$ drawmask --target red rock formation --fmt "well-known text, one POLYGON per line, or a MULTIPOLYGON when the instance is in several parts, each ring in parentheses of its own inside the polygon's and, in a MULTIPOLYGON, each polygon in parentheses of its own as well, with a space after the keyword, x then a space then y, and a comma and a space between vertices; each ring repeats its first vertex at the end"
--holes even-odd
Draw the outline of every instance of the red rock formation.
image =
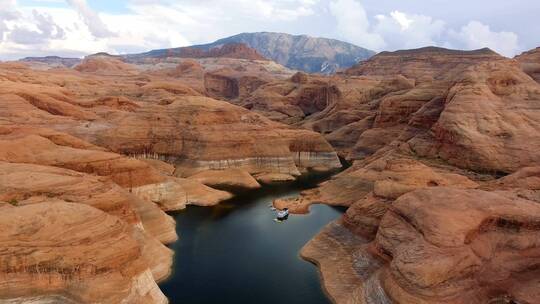
MULTIPOLYGON (((336 77, 316 77, 299 74, 287 81, 275 81, 261 86, 247 98, 243 98, 235 103, 279 121, 302 126, 321 133, 348 159, 362 159, 372 154, 400 136, 415 113, 421 110, 437 116, 424 119, 436 120, 444 107, 444 102, 451 87, 461 78, 463 71, 483 62, 501 62, 502 66, 510 65, 509 61, 487 49, 468 52, 430 48, 391 53, 384 52, 336 77), (365 75, 359 78, 350 75, 365 75)), ((418 114, 416 120, 423 119, 418 114)))
POLYGON ((442 75, 454 73, 473 64, 486 61, 491 61, 502 60, 505 58, 487 48, 473 51, 452 50, 435 47, 426 47, 421 49, 404 50, 393 52, 382 52, 374 56, 368 60, 360 63, 344 72, 347 75, 362 75, 379 76, 402 75, 405 77, 417 80, 418 82, 429 81, 440 79, 442 75))
POLYGON ((509 296, 519 303, 533 303, 538 300, 538 270, 534 267, 540 263, 540 207, 537 203, 520 199, 509 199, 499 194, 476 191, 451 190, 440 188, 415 192, 404 196, 395 203, 393 208, 383 219, 374 245, 379 251, 392 257, 390 265, 381 272, 382 285, 389 297, 400 303, 411 302, 438 303, 442 302, 453 303, 488 302, 498 297, 509 296))
POLYGON ((121 59, 110 56, 91 56, 86 58, 79 64, 74 67, 75 70, 82 72, 114 74, 135 74, 138 72, 134 66, 124 63, 121 59))
MULTIPOLYGON (((251 175, 287 177, 293 178, 309 168, 330 169, 341 166, 332 148, 318 133, 292 128, 276 123, 242 108, 203 96, 196 86, 191 88, 190 82, 144 71, 113 58, 93 55, 80 65, 78 71, 62 70, 36 71, 22 65, 0 65, 0 208, 7 221, 0 217, 0 240, 5 245, 1 251, 0 276, 0 302, 15 299, 25 302, 167 303, 166 299, 155 284, 169 275, 172 262, 172 251, 162 244, 177 240, 174 222, 164 211, 182 209, 188 204, 206 206, 216 204, 231 197, 230 193, 211 188, 197 180, 219 188, 223 183, 208 175, 209 170, 237 170, 245 182, 240 184, 251 188, 259 185, 251 175), (203 171, 191 179, 184 178, 203 171)), ((225 184, 237 185, 236 179, 225 184)), ((214 175, 230 174, 225 171, 214 175)))
POLYGON ((204 79, 204 84, 208 95, 219 98, 232 99, 239 97, 240 94, 239 81, 236 77, 232 76, 233 77, 226 75, 233 72, 229 70, 222 70, 217 72, 209 73, 205 74, 204 79))
POLYGON ((476 188, 477 184, 464 176, 446 171, 441 168, 437 169, 432 168, 416 160, 401 157, 395 156, 378 159, 362 167, 353 167, 317 188, 303 192, 303 197, 276 201, 276 206, 280 208, 287 207, 293 212, 307 213, 309 205, 315 202, 320 202, 331 205, 344 206, 352 206, 345 219, 351 222, 352 228, 356 229, 362 220, 367 220, 366 227, 358 227, 358 229, 376 230, 380 218, 385 212, 391 201, 410 191, 421 188, 443 186, 452 186, 464 188, 476 188), (371 208, 375 208, 373 216, 369 213, 371 208), (355 216, 362 216, 361 220, 355 216))
MULTIPOLYGON (((7 116, 11 123, 24 124, 29 121, 21 113, 33 113, 32 123, 58 129, 118 153, 167 160, 185 168, 199 170, 232 167, 244 167, 251 173, 284 173, 297 176, 298 171, 308 167, 318 166, 337 167, 339 163, 330 146, 318 135, 309 131, 294 130, 272 122, 260 116, 223 102, 195 96, 182 96, 191 92, 161 91, 159 97, 170 98, 170 104, 157 104, 147 101, 139 101, 136 108, 132 108, 127 111, 106 106, 88 106, 102 94, 106 94, 112 89, 102 88, 90 96, 76 96, 74 91, 59 91, 54 85, 34 87, 7 82, 5 88, 7 96, 11 101, 2 113, 7 116), (49 95, 24 93, 27 88, 52 91, 49 95), (222 128, 236 132, 225 135, 228 139, 224 140, 222 128), (329 165, 322 162, 317 163, 316 158, 330 160, 329 165), (277 166, 270 162, 279 160, 281 164, 277 166), (304 145, 298 145, 298 141, 306 141, 304 145), (43 104, 36 107, 36 100, 43 104)), ((127 75, 126 84, 122 84, 125 95, 138 99, 155 98, 154 93, 150 94, 144 89, 156 84, 131 85, 127 75)), ((76 94, 92 94, 86 89, 82 88, 76 94)), ((95 76, 97 80, 108 76, 95 76)))
POLYGON ((320 265, 327 290, 336 303, 503 303, 511 301, 515 303, 536 303, 538 298, 538 265, 540 257, 540 212, 538 203, 513 197, 508 199, 508 193, 493 193, 476 190, 462 190, 440 187, 414 191, 399 198, 384 216, 374 242, 369 245, 367 240, 353 234, 337 222, 325 229, 303 249, 302 255, 320 265))
MULTIPOLYGON (((540 97, 537 93, 540 87, 519 69, 515 61, 498 59, 488 62, 484 60, 460 69, 460 74, 455 66, 452 72, 444 72, 437 81, 422 82, 411 88, 386 94, 379 98, 368 97, 369 103, 352 105, 365 111, 364 118, 359 117, 341 130, 333 132, 330 142, 340 147, 340 143, 347 147, 352 141, 337 140, 336 136, 357 135, 357 142, 348 150, 347 158, 361 160, 345 173, 322 186, 317 194, 310 192, 296 205, 307 206, 311 200, 330 204, 347 205, 362 198, 365 194, 356 177, 374 162, 388 154, 406 155, 425 158, 428 163, 436 161, 478 173, 496 176, 512 172, 524 166, 537 165, 540 161, 539 149, 535 131, 539 128, 540 116, 535 106, 540 97), (343 131, 355 128, 356 133, 343 131), (367 108, 367 104, 372 104, 372 109, 367 108)), ((328 119, 340 104, 346 104, 346 99, 338 98, 331 111, 323 111, 317 114, 319 121, 328 119)), ((332 121, 340 122, 335 117, 332 121)))
POLYGON ((229 169, 227 170, 210 170, 201 172, 196 174, 189 177, 189 179, 198 181, 208 186, 218 189, 237 189, 257 189, 262 186, 256 181, 254 177, 247 172, 239 169, 229 169))
POLYGON ((263 85, 269 82, 271 78, 269 76, 267 70, 258 71, 238 70, 234 70, 230 68, 225 68, 209 72, 204 75, 204 85, 206 89, 206 93, 210 96, 218 99, 233 100, 239 98, 244 98, 251 95, 256 90, 263 85))
POLYGON ((189 59, 184 61, 183 61, 179 64, 176 66, 175 70, 176 74, 172 76, 182 77, 186 77, 203 78, 204 74, 204 69, 202 65, 196 61, 189 59))
POLYGON ((522 70, 529 75, 538 82, 540 82, 540 47, 532 50, 525 52, 520 55, 514 58, 520 63, 522 70))
POLYGON ((540 162, 539 148, 540 144, 535 133, 540 126, 540 112, 533 107, 540 100, 539 85, 519 70, 519 66, 510 60, 501 62, 483 63, 466 69, 449 91, 444 107, 437 121, 427 135, 418 135, 408 142, 413 151, 422 156, 439 157, 456 166, 486 172, 503 172, 510 173, 522 167, 535 165, 540 162))
MULTIPOLYGON (((0 150, 0 160, 19 163, 29 163, 60 167, 96 175, 109 177, 116 183, 143 199, 157 204, 165 210, 183 209, 187 204, 214 204, 229 198, 229 194, 219 191, 213 190, 195 182, 164 175, 145 162, 119 155, 114 153, 101 151, 96 147, 68 135, 44 129, 5 128, 5 135, 0 136, 0 143, 4 144, 4 150, 0 150), (53 140, 63 135, 63 140, 53 140)), ((155 229, 168 236, 160 236, 159 238, 171 241, 175 241, 175 232, 170 220, 162 220, 161 224, 169 223, 168 228, 152 227, 148 229, 155 229)))
MULTIPOLYGON (((352 159, 361 159, 351 169, 321 187, 317 195, 310 191, 299 204, 306 205, 311 201, 348 205, 360 199, 365 195, 358 183, 363 184, 355 177, 381 159, 393 154, 424 158, 430 166, 439 162, 439 168, 449 164, 466 170, 460 174, 473 176, 478 173, 496 176, 514 171, 525 166, 537 165, 540 160, 538 141, 535 134, 539 127, 540 116, 534 105, 539 101, 538 91, 539 86, 520 70, 515 61, 498 59, 488 62, 483 59, 479 62, 460 69, 460 74, 455 66, 452 72, 444 72, 439 80, 432 82, 423 82, 410 89, 384 95, 379 99, 372 100, 375 110, 367 111, 372 119, 352 122, 349 126, 362 127, 358 132, 358 140, 349 152, 348 157, 352 159)), ((405 57, 411 60, 411 55, 407 52, 405 57)), ((421 54, 413 53, 421 58, 421 54)))
MULTIPOLYGON (((414 82, 402 77, 386 79, 379 77, 354 77, 350 78, 338 77, 331 78, 298 74, 286 81, 275 81, 261 86, 247 98, 242 99, 236 103, 278 121, 301 126, 324 134, 328 141, 341 152, 346 158, 362 133, 373 126, 377 107, 382 97, 413 88, 414 82)), ((407 107, 408 111, 413 111, 411 107, 407 107)))

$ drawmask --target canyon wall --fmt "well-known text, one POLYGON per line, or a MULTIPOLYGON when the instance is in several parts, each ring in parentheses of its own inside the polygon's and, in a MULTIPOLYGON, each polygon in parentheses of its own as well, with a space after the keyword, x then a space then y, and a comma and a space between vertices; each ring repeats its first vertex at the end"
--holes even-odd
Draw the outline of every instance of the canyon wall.
MULTIPOLYGON (((266 108, 274 102, 264 97, 280 92, 294 92, 300 88, 320 82, 318 88, 333 86, 338 93, 328 98, 331 105, 311 116, 297 115, 294 124, 320 131, 353 165, 316 189, 304 191, 300 197, 275 201, 274 205, 300 213, 309 212, 310 204, 317 203, 349 207, 344 216, 327 227, 303 248, 301 255, 319 266, 326 291, 336 303, 538 303, 540 252, 539 206, 540 124, 540 88, 529 68, 533 60, 530 56, 524 70, 523 59, 509 60, 486 50, 467 52, 429 48, 380 54, 346 72, 340 77, 317 79, 305 76, 300 86, 294 79, 270 84, 254 94, 257 98, 244 101, 249 106, 270 117, 275 115, 266 108), (350 110, 334 117, 341 104, 350 110), (349 82, 357 83, 350 92, 345 89, 349 82), (351 117, 346 126, 339 126, 346 121, 342 117, 351 117), (279 90, 288 85, 292 90, 279 90)), ((287 93, 278 104, 293 105, 299 101, 297 95, 287 93)))

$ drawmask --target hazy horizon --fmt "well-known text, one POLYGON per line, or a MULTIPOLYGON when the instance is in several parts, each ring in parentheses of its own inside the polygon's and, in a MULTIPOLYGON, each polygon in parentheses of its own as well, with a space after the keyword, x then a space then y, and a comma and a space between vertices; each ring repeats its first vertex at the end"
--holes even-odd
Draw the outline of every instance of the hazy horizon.
POLYGON ((118 54, 135 53, 157 49, 209 43, 222 38, 245 32, 282 32, 296 35, 300 34, 342 40, 377 52, 433 46, 467 50, 488 47, 501 54, 510 57, 540 45, 540 37, 534 34, 540 32, 540 25, 535 25, 534 12, 540 10, 540 2, 528 0, 510 2, 498 0, 473 2, 438 0, 429 2, 416 0, 399 3, 387 0, 231 0, 226 2, 214 0, 198 1, 189 0, 173 1, 127 0, 118 1, 54 0, 0 0, 0 60, 10 60, 30 56, 49 56, 78 57, 99 52, 118 54))

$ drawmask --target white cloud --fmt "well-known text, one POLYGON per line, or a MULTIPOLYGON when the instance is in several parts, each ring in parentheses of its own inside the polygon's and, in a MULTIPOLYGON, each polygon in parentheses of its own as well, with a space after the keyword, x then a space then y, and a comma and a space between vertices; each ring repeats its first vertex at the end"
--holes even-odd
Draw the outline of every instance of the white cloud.
POLYGON ((23 25, 19 24, 15 25, 8 38, 15 43, 20 44, 26 44, 31 45, 44 43, 52 39, 64 39, 65 33, 63 29, 55 23, 50 15, 45 13, 40 13, 33 9, 32 14, 33 18, 31 20, 32 24, 23 25))
POLYGON ((409 18, 406 14, 399 11, 394 11, 390 13, 390 15, 401 27, 402 31, 403 31, 407 30, 414 21, 414 20, 409 18))
POLYGON ((103 22, 98 14, 89 7, 85 0, 67 0, 67 3, 73 7, 80 15, 86 25, 90 31, 95 37, 100 38, 108 37, 114 35, 103 22))
POLYGON ((502 31, 503 32, 493 32, 489 26, 477 21, 472 21, 462 27, 459 31, 449 30, 449 40, 448 45, 460 47, 468 49, 477 49, 485 47, 488 47, 505 56, 511 57, 517 54, 520 49, 517 35, 515 33, 502 31))
POLYGON ((17 13, 14 9, 15 5, 15 1, 13 0, 0 0, 0 43, 5 40, 5 35, 9 30, 7 23, 9 21, 18 18, 17 13))
POLYGON ((430 17, 421 15, 410 15, 396 10, 387 15, 381 14, 375 16, 373 22, 369 20, 365 10, 360 1, 354 0, 335 0, 330 3, 330 12, 336 18, 337 26, 337 34, 343 38, 358 45, 378 51, 385 50, 392 50, 406 48, 413 48, 435 44, 434 39, 440 36, 444 29, 444 22, 439 20, 434 20, 430 17))
POLYGON ((162 16, 158 18, 142 14, 124 14, 122 15, 104 15, 102 20, 115 29, 117 36, 106 40, 111 52, 116 53, 137 52, 146 51, 152 49, 166 47, 173 47, 189 45, 190 43, 181 32, 188 27, 183 17, 174 15, 169 18, 162 16), (175 16, 179 20, 174 20, 175 16))
POLYGON ((370 25, 366 12, 362 5, 357 1, 353 0, 339 0, 330 2, 330 12, 335 17, 337 24, 337 31, 339 35, 349 41, 370 49, 379 50, 386 46, 384 39, 379 34, 371 32, 370 25))
POLYGON ((440 20, 435 20, 431 17, 422 15, 408 14, 398 11, 394 11, 387 15, 380 15, 376 18, 376 22, 372 30, 384 39, 386 49, 391 50, 416 48, 431 45, 437 45, 436 41, 443 33, 445 29, 445 23, 440 20))

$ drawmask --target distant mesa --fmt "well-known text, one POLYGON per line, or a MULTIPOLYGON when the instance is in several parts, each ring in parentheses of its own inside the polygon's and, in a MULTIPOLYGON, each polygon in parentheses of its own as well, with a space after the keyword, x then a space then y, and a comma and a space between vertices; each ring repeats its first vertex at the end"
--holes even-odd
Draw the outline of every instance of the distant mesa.
POLYGON ((162 50, 163 51, 153 51, 140 55, 143 57, 153 57, 157 58, 170 57, 193 58, 232 58, 237 59, 260 60, 269 60, 263 56, 256 50, 242 43, 231 43, 209 49, 204 49, 196 47, 185 47, 162 50))
POLYGON ((508 59, 502 56, 488 48, 468 51, 448 49, 430 46, 416 49, 402 50, 391 52, 382 52, 372 57, 368 60, 361 62, 344 71, 344 74, 351 76, 365 76, 402 75, 408 78, 420 81, 428 81, 435 78, 439 78, 452 71, 461 71, 460 68, 469 65, 486 61, 494 61, 508 59))
POLYGON ((122 56, 118 55, 113 55, 106 52, 97 52, 99 53, 92 54, 86 57, 86 58, 91 57, 105 57, 118 58, 122 58, 122 56))
POLYGON ((43 57, 26 57, 20 60, 20 61, 30 63, 32 62, 37 63, 41 63, 53 66, 62 67, 72 68, 73 67, 81 62, 81 58, 67 58, 56 56, 47 56, 43 57))
POLYGON ((442 55, 460 55, 464 56, 471 55, 498 55, 497 53, 489 48, 485 48, 474 50, 457 50, 438 47, 433 46, 424 47, 415 49, 410 49, 394 51, 395 52, 384 51, 377 54, 377 56, 386 56, 391 55, 398 56, 396 55, 402 56, 411 55, 426 54, 428 53, 442 55))

